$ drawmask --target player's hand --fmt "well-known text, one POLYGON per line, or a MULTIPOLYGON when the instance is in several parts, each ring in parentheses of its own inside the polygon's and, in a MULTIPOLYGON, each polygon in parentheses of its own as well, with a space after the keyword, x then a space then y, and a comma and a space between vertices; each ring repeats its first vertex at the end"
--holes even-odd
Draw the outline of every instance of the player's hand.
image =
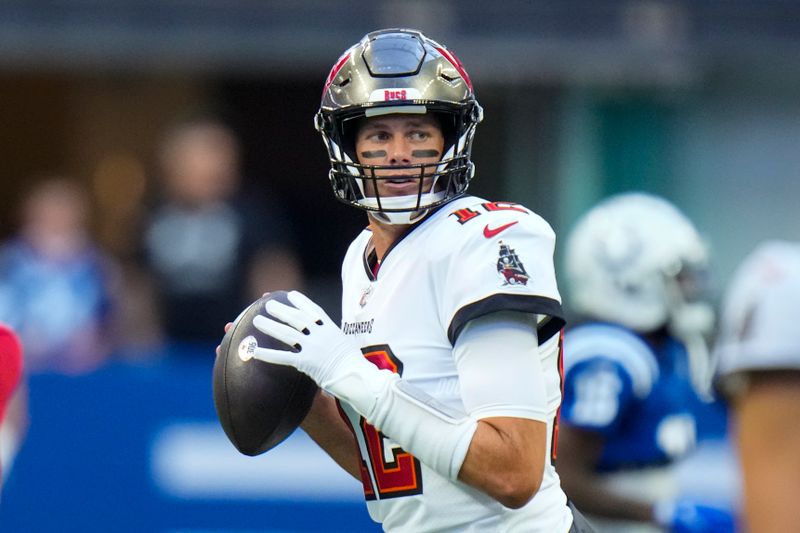
MULTIPOLYGON (((233 323, 232 322, 228 322, 224 327, 224 332, 227 333, 233 325, 233 323)), ((217 345, 215 349, 216 356, 220 357, 221 345, 217 345)))
POLYGON ((662 502, 656 505, 654 513, 657 522, 672 533, 733 533, 735 529, 735 521, 733 515, 727 510, 721 508, 700 504, 686 500, 679 500, 670 502, 662 502))
POLYGON ((272 363, 292 366, 309 376, 320 386, 327 389, 349 371, 349 366, 366 364, 371 366, 362 355, 360 348, 354 338, 346 336, 321 307, 299 292, 291 291, 287 296, 293 307, 274 300, 267 302, 265 309, 269 316, 257 315, 253 321, 253 325, 262 332, 294 348, 290 351, 257 347, 253 355, 257 359, 272 363), (285 323, 279 322, 272 317, 285 323))

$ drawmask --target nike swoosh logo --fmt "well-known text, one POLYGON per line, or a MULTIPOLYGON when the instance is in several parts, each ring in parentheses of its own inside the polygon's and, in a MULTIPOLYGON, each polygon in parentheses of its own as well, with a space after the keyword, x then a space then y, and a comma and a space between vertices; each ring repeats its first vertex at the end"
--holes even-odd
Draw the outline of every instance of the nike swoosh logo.
POLYGON ((496 228, 490 229, 488 224, 484 227, 483 232, 484 237, 488 239, 492 238, 508 228, 516 224, 519 221, 514 221, 501 226, 496 228))

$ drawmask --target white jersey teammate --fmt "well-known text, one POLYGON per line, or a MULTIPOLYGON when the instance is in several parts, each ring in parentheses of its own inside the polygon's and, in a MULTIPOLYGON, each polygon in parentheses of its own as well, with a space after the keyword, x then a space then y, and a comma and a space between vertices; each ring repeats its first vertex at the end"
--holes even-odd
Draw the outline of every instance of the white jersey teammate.
POLYGON ((337 198, 368 212, 370 226, 351 243, 342 267, 343 291, 341 328, 333 323, 324 311, 299 292, 288 294, 294 308, 272 300, 253 322, 260 330, 295 348, 291 351, 256 348, 255 358, 293 366, 312 377, 328 394, 319 394, 301 427, 342 466, 362 481, 370 515, 389 532, 583 532, 592 530, 568 503, 553 465, 557 415, 561 400, 561 332, 564 324, 553 266, 554 233, 545 221, 523 206, 462 195, 475 171, 470 158, 472 136, 483 115, 466 72, 450 51, 414 30, 374 31, 344 53, 328 77, 316 123, 328 149, 332 167, 330 178, 337 198))
POLYGON ((772 532, 795 531, 800 523, 800 485, 798 475, 800 471, 800 431, 797 421, 800 417, 800 274, 800 243, 774 240, 763 243, 740 265, 726 294, 715 353, 718 362, 717 385, 729 398, 735 418, 734 428, 743 480, 745 529, 755 532, 772 532))

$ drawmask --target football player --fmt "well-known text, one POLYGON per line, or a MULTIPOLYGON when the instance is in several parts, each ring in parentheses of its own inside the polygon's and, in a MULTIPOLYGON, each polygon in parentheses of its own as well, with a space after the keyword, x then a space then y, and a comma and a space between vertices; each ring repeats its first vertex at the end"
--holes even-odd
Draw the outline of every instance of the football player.
POLYGON ((748 532, 776 532, 795 531, 800 523, 800 426, 797 422, 800 418, 800 270, 800 244, 773 240, 759 246, 738 269, 726 296, 722 311, 720 332, 715 349, 718 366, 718 386, 731 401, 736 420, 736 437, 743 477, 744 513, 748 532))
POLYGON ((642 193, 627 193, 604 200, 579 219, 567 240, 565 263, 570 299, 573 309, 587 320, 565 334, 565 384, 560 441, 561 472, 565 490, 590 516, 598 531, 621 532, 637 531, 726 532, 733 528, 730 512, 679 497, 678 477, 671 466, 694 449, 697 432, 715 415, 724 429, 724 409, 703 400, 709 390, 709 361, 705 338, 713 327, 714 312, 704 298, 704 274, 708 266, 708 252, 696 228, 679 210, 662 198, 642 193))
POLYGON ((514 203, 492 202, 464 194, 475 170, 470 155, 473 136, 483 114, 463 65, 449 50, 415 30, 391 29, 369 33, 340 57, 328 76, 315 123, 324 140, 331 163, 330 180, 337 199, 367 213, 368 225, 349 246, 342 268, 342 325, 337 327, 322 309, 298 292, 288 294, 294 307, 270 300, 263 315, 254 318, 255 327, 295 348, 293 352, 258 348, 255 356, 264 361, 292 365, 313 378, 327 392, 319 395, 301 427, 345 469, 362 481, 369 514, 388 531, 493 531, 546 532, 589 531, 589 527, 569 505, 553 465, 557 414, 561 400, 561 332, 564 322, 553 267, 554 235, 549 225, 530 209, 514 203))

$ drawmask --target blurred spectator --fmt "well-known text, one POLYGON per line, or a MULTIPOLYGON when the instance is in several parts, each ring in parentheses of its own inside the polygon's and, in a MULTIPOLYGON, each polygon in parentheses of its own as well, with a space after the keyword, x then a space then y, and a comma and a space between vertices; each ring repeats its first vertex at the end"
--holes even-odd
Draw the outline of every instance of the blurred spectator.
POLYGON ((113 263, 94 244, 88 231, 89 199, 85 190, 74 181, 63 177, 49 177, 34 185, 22 204, 22 222, 18 234, 0 248, 0 320, 12 326, 18 333, 25 347, 26 368, 28 372, 53 371, 78 374, 94 369, 107 357, 113 346, 112 295, 115 290, 117 275, 113 263))
POLYGON ((800 243, 772 241, 761 245, 740 266, 728 290, 723 306, 720 332, 715 351, 718 362, 718 385, 730 399, 735 416, 733 427, 737 442, 743 476, 744 510, 747 530, 757 533, 797 532, 800 521, 800 392, 800 243))
POLYGON ((15 455, 27 426, 27 411, 24 399, 24 390, 19 387, 22 375, 23 360, 21 343, 13 330, 0 322, 0 486, 10 470, 15 455))
POLYGON ((703 424, 711 424, 724 434, 724 408, 703 400, 709 389, 709 363, 705 337, 710 333, 714 320, 713 308, 703 300, 703 275, 708 266, 708 253, 694 225, 674 206, 661 198, 641 193, 629 193, 607 199, 581 217, 570 235, 566 246, 566 272, 571 298, 565 301, 587 321, 567 331, 564 342, 564 396, 559 437, 559 472, 566 492, 589 517, 599 532, 667 531, 723 533, 733 529, 732 512, 681 495, 674 465, 694 449, 697 438, 710 429, 703 424))
POLYGON ((291 246, 292 240, 287 222, 276 206, 255 200, 263 196, 241 194, 241 185, 239 144, 232 130, 216 120, 204 118, 181 123, 168 132, 160 148, 159 157, 161 196, 159 204, 149 217, 144 236, 145 262, 154 277, 163 327, 168 340, 173 342, 173 353, 181 346, 193 354, 202 349, 212 356, 222 334, 220 325, 230 321, 250 302, 268 290, 302 288, 302 268, 291 246))

